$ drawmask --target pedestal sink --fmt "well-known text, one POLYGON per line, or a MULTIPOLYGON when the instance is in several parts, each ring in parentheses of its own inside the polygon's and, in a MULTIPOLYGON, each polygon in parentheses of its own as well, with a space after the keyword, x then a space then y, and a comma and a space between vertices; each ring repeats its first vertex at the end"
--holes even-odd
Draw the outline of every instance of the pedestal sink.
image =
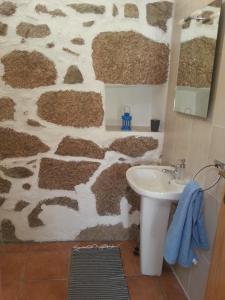
POLYGON ((171 175, 163 172, 163 169, 172 170, 174 169, 172 167, 162 166, 136 166, 128 169, 126 175, 128 183, 133 190, 141 196, 140 232, 140 248, 141 270, 142 274, 147 275, 157 276, 161 275, 162 270, 164 245, 165 237, 167 230, 169 215, 172 202, 178 200, 180 195, 183 191, 184 185, 175 180, 173 180, 171 175))

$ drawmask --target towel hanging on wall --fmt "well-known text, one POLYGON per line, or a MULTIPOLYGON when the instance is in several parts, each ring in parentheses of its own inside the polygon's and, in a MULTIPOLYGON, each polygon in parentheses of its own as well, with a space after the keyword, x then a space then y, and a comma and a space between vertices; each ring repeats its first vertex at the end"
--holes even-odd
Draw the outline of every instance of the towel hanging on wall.
POLYGON ((209 246, 206 232, 204 222, 202 204, 203 206, 203 192, 201 188, 198 183, 194 181, 190 181, 186 186, 182 194, 172 221, 169 228, 166 238, 164 256, 166 260, 169 264, 173 264, 177 263, 184 267, 188 267, 192 266, 192 264, 197 262, 198 260, 195 250, 199 248, 201 249, 208 250, 209 246))

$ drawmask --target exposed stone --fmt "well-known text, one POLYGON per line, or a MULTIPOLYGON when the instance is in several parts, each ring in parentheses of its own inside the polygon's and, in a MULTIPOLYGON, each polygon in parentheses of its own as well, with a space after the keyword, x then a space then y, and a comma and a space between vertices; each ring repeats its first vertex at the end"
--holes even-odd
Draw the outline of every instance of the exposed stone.
POLYGON ((1 22, 0 23, 0 36, 6 36, 8 27, 8 25, 1 22))
POLYGON ((48 151, 49 147, 42 142, 41 141, 38 137, 24 133, 15 131, 14 129, 0 127, 0 159, 10 158, 15 157, 24 157, 36 155, 39 153, 43 153, 48 151))
POLYGON ((92 20, 92 21, 83 22, 83 26, 86 27, 92 27, 90 26, 94 25, 95 21, 92 20))
POLYGON ((49 205, 58 205, 67 207, 77 211, 78 209, 78 204, 77 200, 71 199, 67 197, 55 197, 55 198, 44 200, 42 203, 48 206, 49 205))
POLYGON ((14 101, 11 98, 5 97, 4 98, 0 98, 0 121, 11 120, 12 120, 14 119, 14 115, 15 109, 14 110, 15 105, 14 101))
POLYGON ((104 158, 105 151, 103 149, 93 142, 89 140, 81 139, 74 139, 68 136, 62 140, 57 149, 56 154, 60 155, 69 156, 78 156, 102 159, 104 158))
POLYGON ((201 38, 196 38, 181 44, 180 57, 179 63, 178 78, 178 86, 187 86, 200 88, 201 87, 210 87, 211 83, 213 66, 214 62, 214 57, 216 45, 216 40, 210 38, 204 37, 199 37, 201 38))
POLYGON ((113 6, 112 14, 114 17, 118 15, 119 12, 117 7, 114 3, 113 6))
POLYGON ((172 2, 164 1, 159 1, 161 2, 148 3, 146 6, 147 16, 146 14, 148 24, 154 26, 161 28, 162 30, 166 32, 167 30, 167 22, 172 16, 173 4, 172 2))
POLYGON ((82 74, 77 66, 73 66, 73 65, 69 67, 66 74, 64 78, 64 83, 68 84, 72 84, 81 83, 83 82, 83 78, 82 74))
POLYGON ((44 225, 43 221, 40 219, 39 218, 39 214, 43 211, 42 206, 43 205, 47 205, 45 206, 51 205, 55 205, 64 206, 72 209, 77 211, 78 209, 78 203, 76 200, 68 198, 69 197, 54 197, 56 198, 48 199, 44 200, 39 203, 31 212, 28 216, 28 220, 30 227, 36 227, 44 225))
POLYGON ((2 178, 1 176, 0 179, 0 193, 9 193, 9 192, 11 188, 11 182, 7 180, 2 178))
POLYGON ((124 16, 130 18, 138 18, 139 16, 139 12, 138 7, 134 4, 130 3, 126 3, 128 4, 125 4, 124 9, 124 16))
POLYGON ((204 18, 206 19, 201 22, 204 24, 211 25, 213 24, 213 20, 212 15, 214 15, 214 12, 212 11, 205 11, 200 15, 204 18))
POLYGON ((221 4, 221 0, 215 0, 215 1, 207 5, 221 8, 222 2, 221 4))
POLYGON ((21 22, 17 27, 16 34, 25 38, 42 38, 47 36, 51 33, 49 28, 48 25, 44 24, 36 25, 30 24, 32 23, 21 22))
POLYGON ((1 223, 1 226, 2 238, 4 242, 17 242, 20 240, 16 237, 15 230, 16 232, 14 224, 10 221, 12 220, 4 219, 3 219, 1 223))
POLYGON ((33 175, 33 172, 30 170, 24 167, 17 167, 7 168, 0 166, 0 170, 4 173, 5 176, 13 178, 25 178, 29 177, 33 175))
POLYGON ((31 186, 29 183, 26 183, 22 185, 23 189, 28 190, 30 190, 31 186))
POLYGON ((37 4, 35 8, 35 11, 40 14, 41 13, 49 14, 50 15, 54 17, 58 17, 57 16, 61 17, 65 17, 67 15, 60 9, 48 10, 46 6, 41 4, 37 4))
POLYGON ((0 206, 2 206, 6 200, 6 198, 0 197, 0 206))
POLYGON ((168 67, 169 49, 167 45, 153 41, 138 33, 131 31, 126 32, 108 32, 100 33, 94 40, 92 45, 93 51, 92 55, 93 61, 93 65, 97 80, 100 80, 106 83, 121 84, 160 84, 165 83, 167 79, 168 67))
POLYGON ((132 240, 137 240, 139 233, 138 226, 134 224, 130 227, 128 228, 124 228, 121 222, 120 224, 112 225, 98 225, 94 227, 91 227, 87 228, 80 232, 80 233, 76 238, 77 241, 113 241, 132 240))
POLYGON ((35 159, 33 160, 32 160, 28 162, 27 161, 27 165, 34 163, 38 160, 35 159))
POLYGON ((119 161, 124 162, 126 161, 126 159, 122 157, 121 158, 120 156, 119 161))
POLYGON ((77 45, 84 45, 85 43, 83 38, 78 38, 80 37, 76 38, 75 38, 71 40, 71 43, 77 45))
POLYGON ((80 162, 70 161, 69 162, 55 159, 43 158, 40 163, 39 180, 39 188, 50 189, 73 190, 75 186, 84 183, 88 182, 89 178, 92 176, 99 166, 99 163, 83 161, 80 162))
POLYGON ((106 169, 99 175, 91 189, 94 193, 96 197, 96 205, 97 211, 99 215, 120 215, 120 202, 122 197, 126 195, 127 184, 126 177, 126 172, 130 165, 125 163, 116 163, 106 169))
POLYGON ((38 219, 39 214, 43 211, 41 207, 41 204, 38 204, 30 213, 28 216, 28 222, 30 227, 37 227, 42 226, 44 225, 43 221, 39 218, 38 219))
MULTIPOLYGON (((202 20, 202 24, 211 25, 213 24, 213 20, 212 15, 215 13, 212 11, 203 11, 200 15, 199 13, 199 17, 205 18, 206 19, 202 20)), ((193 18, 189 17, 185 19, 183 25, 182 24, 182 29, 188 29, 190 27, 191 23, 192 22, 196 22, 194 23, 198 22, 196 20, 192 20, 192 19, 193 18)))
POLYGON ((135 192, 128 186, 127 185, 126 193, 126 197, 128 201, 128 202, 131 206, 129 213, 131 214, 133 212, 137 210, 139 211, 140 209, 141 196, 139 195, 135 192))
POLYGON ((79 4, 73 4, 67 5, 72 8, 78 12, 83 14, 84 13, 89 13, 100 14, 104 14, 105 12, 105 6, 101 5, 95 5, 86 3, 83 3, 79 4))
POLYGON ((32 119, 28 119, 27 122, 27 124, 33 127, 41 127, 42 125, 37 121, 32 119))
POLYGON ((56 69, 54 63, 45 56, 39 52, 35 51, 32 52, 15 50, 10 53, 2 57, 1 60, 5 68, 5 72, 3 76, 3 80, 8 84, 15 88, 34 88, 42 86, 54 85, 57 75, 56 69))
POLYGON ((139 137, 131 136, 129 137, 116 139, 109 147, 109 150, 116 151, 129 156, 133 157, 137 157, 142 156, 148 151, 155 150, 158 146, 158 140, 151 137, 139 137))
POLYGON ((46 47, 48 48, 52 48, 56 46, 55 45, 52 41, 51 43, 47 43, 46 47))
POLYGON ((101 94, 93 92, 64 91, 55 91, 53 92, 47 92, 41 95, 41 96, 37 103, 38 107, 38 115, 43 119, 49 122, 65 126, 82 127, 89 127, 96 126, 98 127, 102 125, 104 111, 103 110, 102 103, 101 94))
POLYGON ((1 4, 0 5, 0 14, 1 14, 5 16, 9 16, 13 15, 16 11, 16 6, 13 2, 9 1, 6 1, 1 4))
POLYGON ((80 54, 76 52, 71 50, 71 49, 65 47, 61 48, 64 49, 62 50, 73 55, 77 56, 81 55, 80 54))
POLYGON ((182 25, 182 29, 186 29, 190 27, 191 22, 191 18, 190 17, 186 19, 185 19, 182 25))
POLYGON ((17 202, 14 209, 16 212, 20 212, 21 211, 26 207, 29 205, 30 205, 30 203, 22 200, 18 202, 17 202))

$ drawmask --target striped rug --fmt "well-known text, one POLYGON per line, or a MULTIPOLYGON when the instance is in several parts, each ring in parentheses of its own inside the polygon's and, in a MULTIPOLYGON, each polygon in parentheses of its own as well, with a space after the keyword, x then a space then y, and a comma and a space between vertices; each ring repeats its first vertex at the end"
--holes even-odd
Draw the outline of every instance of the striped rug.
POLYGON ((71 259, 69 285, 68 296, 68 300, 130 300, 128 290, 124 274, 121 259, 120 250, 117 246, 112 248, 81 248, 73 249, 71 259))

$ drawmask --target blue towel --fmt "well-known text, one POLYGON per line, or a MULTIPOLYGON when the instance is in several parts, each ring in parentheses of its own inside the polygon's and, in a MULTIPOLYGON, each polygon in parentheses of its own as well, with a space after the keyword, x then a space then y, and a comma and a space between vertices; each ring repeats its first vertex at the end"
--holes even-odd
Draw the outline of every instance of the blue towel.
POLYGON ((194 250, 198 248, 208 250, 209 247, 208 240, 204 224, 203 213, 202 204, 203 206, 203 192, 201 188, 198 183, 194 181, 190 181, 185 187, 180 199, 175 213, 172 221, 169 227, 166 238, 164 256, 166 260, 169 264, 173 264, 177 263, 184 267, 190 267, 193 263, 197 262, 197 256, 194 250))

